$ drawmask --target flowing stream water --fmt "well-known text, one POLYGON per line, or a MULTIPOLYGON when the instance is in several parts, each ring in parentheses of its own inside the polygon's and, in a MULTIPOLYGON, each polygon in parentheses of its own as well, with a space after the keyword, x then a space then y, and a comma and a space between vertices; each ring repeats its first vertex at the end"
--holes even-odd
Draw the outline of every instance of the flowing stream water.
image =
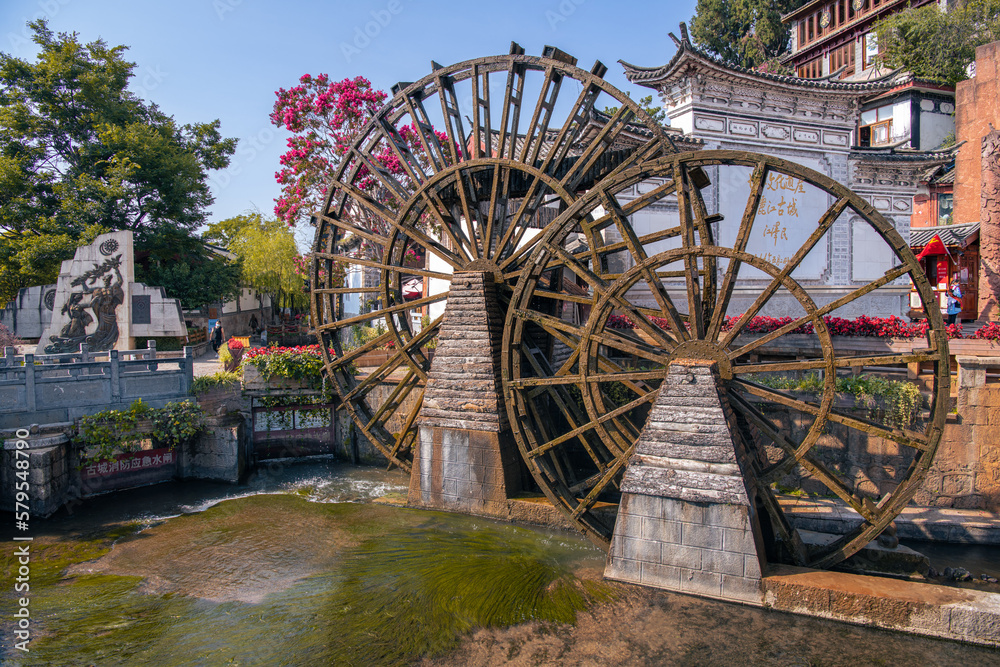
MULTIPOLYGON (((627 586, 601 579, 605 554, 574 533, 515 526, 479 518, 399 507, 407 488, 406 475, 315 459, 308 463, 272 462, 240 487, 207 483, 168 483, 96 498, 33 526, 31 581, 32 638, 28 654, 12 649, 12 613, 0 614, 4 665, 258 665, 549 664, 725 664, 729 665, 1000 664, 998 651, 867 629, 627 586)), ((16 564, 7 547, 0 561, 10 582, 16 564)), ((8 589, 0 592, 0 606, 13 609, 16 595, 8 589)))

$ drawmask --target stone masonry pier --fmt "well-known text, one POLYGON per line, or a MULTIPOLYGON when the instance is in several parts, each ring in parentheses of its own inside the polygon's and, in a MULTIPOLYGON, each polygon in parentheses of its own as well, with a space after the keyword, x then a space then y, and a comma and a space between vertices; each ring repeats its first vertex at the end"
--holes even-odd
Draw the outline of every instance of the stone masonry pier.
POLYGON ((418 422, 419 448, 415 455, 408 499, 410 505, 480 514, 506 519, 511 519, 510 497, 521 490, 522 465, 507 420, 499 371, 502 318, 497 304, 492 272, 467 272, 454 275, 418 422))
POLYGON ((672 363, 626 470, 622 486, 622 496, 605 574, 609 578, 637 583, 658 588, 759 605, 764 601, 761 585, 762 543, 756 523, 753 480, 742 473, 747 469, 744 452, 735 437, 735 418, 720 387, 715 361, 678 358, 672 363))

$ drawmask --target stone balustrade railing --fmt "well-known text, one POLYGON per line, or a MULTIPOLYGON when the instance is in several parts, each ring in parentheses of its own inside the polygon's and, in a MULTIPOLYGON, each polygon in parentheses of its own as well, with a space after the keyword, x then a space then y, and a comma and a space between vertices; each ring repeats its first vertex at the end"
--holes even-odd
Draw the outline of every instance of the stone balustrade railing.
POLYGON ((155 341, 150 341, 146 350, 91 352, 82 344, 79 352, 49 355, 17 354, 16 348, 6 347, 0 362, 0 429, 24 427, 34 423, 42 424, 72 421, 82 416, 109 409, 123 409, 139 398, 152 407, 161 407, 168 402, 188 398, 193 378, 193 349, 186 346, 182 353, 157 353, 155 341))

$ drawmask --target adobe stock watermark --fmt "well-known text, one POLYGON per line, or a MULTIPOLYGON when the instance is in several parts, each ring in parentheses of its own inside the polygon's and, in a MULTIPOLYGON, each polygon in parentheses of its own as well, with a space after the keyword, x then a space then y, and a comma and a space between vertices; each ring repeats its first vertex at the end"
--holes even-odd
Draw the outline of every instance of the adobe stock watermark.
POLYGON ((30 447, 27 439, 30 434, 28 429, 20 428, 15 433, 15 440, 6 442, 5 450, 12 443, 14 452, 13 478, 14 482, 15 533, 12 566, 14 575, 13 597, 15 602, 12 622, 14 638, 13 647, 25 653, 29 651, 29 644, 31 637, 30 587, 31 573, 31 562, 30 543, 33 538, 28 533, 31 520, 30 507, 30 447))
POLYGON ((384 9, 370 11, 373 20, 367 22, 362 26, 355 26, 353 34, 353 38, 351 42, 342 41, 339 46, 341 51, 345 58, 346 62, 350 63, 354 57, 361 54, 383 30, 389 26, 395 16, 399 15, 403 9, 401 0, 389 0, 384 9))
POLYGON ((242 4, 243 0, 213 0, 212 6, 219 20, 224 22, 226 14, 235 11, 236 7, 242 4))
POLYGON ((209 175, 209 179, 213 185, 221 189, 228 187, 234 177, 241 174, 245 166, 254 161, 261 153, 276 137, 275 131, 268 126, 248 138, 241 138, 236 151, 227 168, 209 175))
POLYGON ((133 73, 133 78, 130 84, 130 90, 140 97, 147 99, 148 94, 158 88, 169 74, 162 71, 158 65, 152 67, 148 66, 144 66, 138 73, 133 73))
POLYGON ((8 48, 7 52, 12 54, 17 53, 28 53, 33 52, 36 46, 33 41, 34 34, 27 23, 39 20, 49 20, 58 15, 62 8, 68 5, 73 0, 40 0, 36 4, 40 11, 30 17, 22 17, 20 34, 12 31, 7 33, 8 48))
POLYGON ((551 27, 552 31, 556 31, 559 24, 566 22, 571 15, 575 13, 578 7, 583 4, 586 0, 561 0, 555 10, 550 9, 545 11, 545 17, 551 27))

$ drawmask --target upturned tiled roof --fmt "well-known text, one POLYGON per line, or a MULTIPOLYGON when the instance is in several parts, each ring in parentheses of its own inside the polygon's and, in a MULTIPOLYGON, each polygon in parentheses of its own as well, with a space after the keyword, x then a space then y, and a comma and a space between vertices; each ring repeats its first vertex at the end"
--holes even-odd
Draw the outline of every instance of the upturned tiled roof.
POLYGON ((681 27, 682 38, 678 39, 673 33, 668 33, 678 47, 677 52, 667 64, 657 67, 644 67, 633 65, 623 60, 619 60, 630 82, 656 89, 656 84, 681 78, 691 66, 712 70, 727 78, 765 82, 800 91, 821 91, 844 95, 868 96, 873 93, 888 90, 913 80, 912 74, 895 71, 879 78, 866 81, 852 81, 832 80, 828 78, 810 79, 764 72, 723 63, 694 46, 689 40, 686 27, 682 22, 681 27))
POLYGON ((972 242, 980 227, 980 222, 962 224, 948 225, 930 227, 915 227, 910 230, 910 247, 924 247, 933 239, 934 235, 938 235, 946 246, 966 247, 968 241, 972 242))

